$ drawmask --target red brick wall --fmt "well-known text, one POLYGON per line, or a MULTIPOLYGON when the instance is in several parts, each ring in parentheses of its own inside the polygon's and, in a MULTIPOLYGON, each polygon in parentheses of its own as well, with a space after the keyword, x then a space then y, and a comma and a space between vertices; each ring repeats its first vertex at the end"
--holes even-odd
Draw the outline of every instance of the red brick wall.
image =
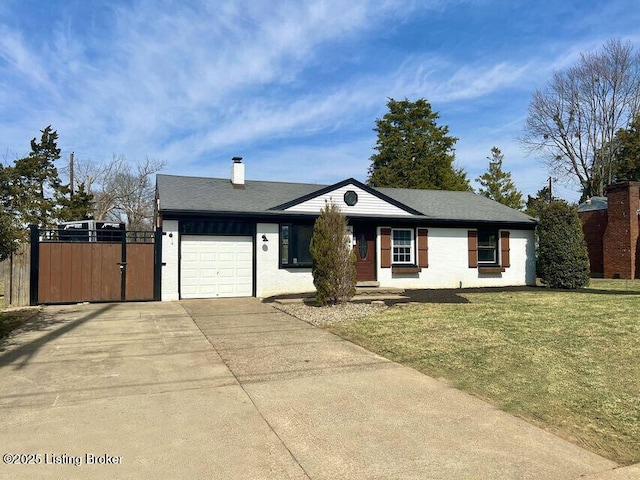
POLYGON ((606 208, 599 210, 580 212, 579 215, 582 225, 589 256, 591 276, 598 277, 602 277, 604 274, 603 250, 604 246, 604 236, 607 226, 607 221, 608 217, 606 208))
POLYGON ((622 182, 610 186, 607 190, 608 202, 608 222, 604 237, 603 257, 605 278, 640 278, 640 270, 637 257, 638 253, 639 221, 638 211, 640 207, 640 182, 622 182))

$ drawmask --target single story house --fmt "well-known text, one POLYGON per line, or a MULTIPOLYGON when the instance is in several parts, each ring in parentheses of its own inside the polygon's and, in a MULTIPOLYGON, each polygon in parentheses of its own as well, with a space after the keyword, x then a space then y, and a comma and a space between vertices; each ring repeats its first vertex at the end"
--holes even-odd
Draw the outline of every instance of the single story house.
POLYGON ((206 178, 157 174, 156 222, 162 230, 161 300, 242 296, 268 297, 280 294, 314 292, 309 245, 315 220, 327 200, 338 204, 347 218, 357 261, 357 281, 370 286, 410 288, 447 288, 533 285, 535 281, 534 219, 520 212, 471 192, 463 192, 370 187, 352 178, 330 185, 245 180, 245 165, 240 158, 234 157, 230 178, 206 178))
POLYGON ((606 197, 593 197, 578 205, 578 214, 581 220, 590 261, 591 275, 595 277, 632 279, 640 277, 640 181, 620 181, 606 187, 606 197))

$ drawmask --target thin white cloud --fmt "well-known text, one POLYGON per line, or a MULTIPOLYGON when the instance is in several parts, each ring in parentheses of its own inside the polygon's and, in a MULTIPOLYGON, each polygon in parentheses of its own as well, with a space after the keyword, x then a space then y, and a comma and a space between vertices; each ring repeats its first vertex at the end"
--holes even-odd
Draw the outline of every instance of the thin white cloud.
POLYGON ((26 47, 24 40, 20 34, 5 27, 0 27, 0 57, 7 63, 9 68, 2 69, 6 72, 11 72, 13 79, 21 79, 26 82, 35 84, 38 87, 43 87, 49 90, 50 86, 50 81, 48 75, 43 67, 44 59, 26 47))
MULTIPOLYGON (((406 41, 405 25, 419 45, 423 22, 474 9, 479 3, 466 1, 336 0, 255 2, 251 0, 220 2, 183 1, 178 3, 136 0, 106 5, 86 3, 80 16, 73 2, 56 3, 50 31, 28 31, 23 23, 11 22, 11 14, 29 18, 29 3, 20 2, 0 11, 0 111, 0 148, 23 153, 31 137, 50 122, 59 131, 61 146, 104 159, 120 152, 132 160, 146 156, 165 159, 173 166, 204 168, 205 159, 219 158, 220 152, 264 152, 271 161, 264 166, 293 181, 322 176, 316 166, 346 174, 361 169, 364 176, 375 139, 374 120, 384 114, 387 97, 427 98, 437 111, 457 113, 486 106, 485 123, 451 132, 460 139, 458 157, 462 163, 475 156, 484 159, 493 143, 504 149, 523 110, 504 118, 494 118, 492 110, 509 90, 524 96, 546 82, 553 71, 574 63, 579 53, 603 44, 603 32, 583 38, 551 38, 538 45, 506 50, 491 58, 472 58, 446 48, 415 48, 406 41), (303 172, 290 168, 297 155, 312 159, 303 172), (340 139, 323 147, 316 143, 334 137, 340 139), (371 55, 370 43, 384 49, 371 55), (343 51, 353 52, 354 58, 341 57, 343 51)), ((487 1, 482 5, 486 12, 495 5, 487 1)), ((528 165, 512 156, 520 169, 528 165)), ((581 19, 574 18, 573 31, 581 19)))

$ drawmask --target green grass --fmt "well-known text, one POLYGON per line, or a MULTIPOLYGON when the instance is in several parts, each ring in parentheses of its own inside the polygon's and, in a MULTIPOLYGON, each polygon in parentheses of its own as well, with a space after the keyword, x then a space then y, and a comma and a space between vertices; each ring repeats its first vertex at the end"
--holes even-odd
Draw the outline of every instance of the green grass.
POLYGON ((481 293, 459 291, 470 303, 445 304, 431 303, 391 309, 377 316, 331 324, 327 327, 335 333, 381 355, 435 377, 445 379, 454 386, 478 396, 506 411, 522 417, 601 455, 623 464, 640 463, 640 281, 616 281, 594 280, 589 288, 581 291, 557 291, 540 288, 523 291, 502 292, 487 290, 481 293))

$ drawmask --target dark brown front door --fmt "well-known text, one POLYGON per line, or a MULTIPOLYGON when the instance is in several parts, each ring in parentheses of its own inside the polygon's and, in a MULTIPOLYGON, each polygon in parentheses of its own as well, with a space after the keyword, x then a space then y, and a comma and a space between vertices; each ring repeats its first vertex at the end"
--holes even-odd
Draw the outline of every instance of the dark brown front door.
POLYGON ((376 252, 375 245, 375 227, 365 226, 364 227, 354 226, 354 233, 356 241, 355 246, 357 281, 376 281, 376 271, 375 256, 376 252))

